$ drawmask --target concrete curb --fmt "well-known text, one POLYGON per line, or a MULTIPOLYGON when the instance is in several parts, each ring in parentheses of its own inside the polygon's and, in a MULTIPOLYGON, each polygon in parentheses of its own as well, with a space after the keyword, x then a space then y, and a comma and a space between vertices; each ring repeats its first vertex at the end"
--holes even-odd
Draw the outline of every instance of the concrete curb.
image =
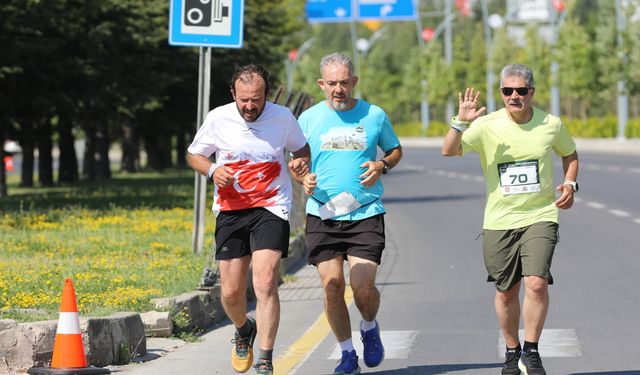
MULTIPOLYGON (((216 285, 210 288, 184 293, 175 297, 155 299, 156 307, 165 311, 156 315, 148 314, 144 323, 140 313, 134 312, 117 313, 107 317, 80 317, 80 322, 85 352, 88 364, 99 367, 125 364, 138 359, 142 361, 153 359, 147 351, 147 336, 152 337, 172 332, 171 323, 166 320, 173 314, 179 313, 187 324, 182 326, 196 332, 201 331, 226 317, 220 301, 220 286, 216 285)), ((50 366, 58 321, 48 321, 21 323, 11 320, 0 320, 0 374, 24 374, 31 366, 50 366)), ((281 268, 284 275, 299 263, 306 255, 303 234, 290 239, 289 257, 282 260, 281 268)), ((168 348, 177 347, 176 340, 170 340, 168 348)), ((169 339, 155 339, 167 341, 169 339)))

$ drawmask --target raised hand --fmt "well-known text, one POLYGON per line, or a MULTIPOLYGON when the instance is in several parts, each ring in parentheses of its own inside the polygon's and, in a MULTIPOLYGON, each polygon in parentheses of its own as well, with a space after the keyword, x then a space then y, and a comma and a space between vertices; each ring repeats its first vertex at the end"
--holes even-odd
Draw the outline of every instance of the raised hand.
POLYGON ((458 121, 471 122, 477 118, 483 115, 486 111, 486 107, 477 108, 480 91, 475 91, 472 87, 466 89, 464 94, 461 92, 458 93, 459 101, 459 106, 457 118, 458 121))

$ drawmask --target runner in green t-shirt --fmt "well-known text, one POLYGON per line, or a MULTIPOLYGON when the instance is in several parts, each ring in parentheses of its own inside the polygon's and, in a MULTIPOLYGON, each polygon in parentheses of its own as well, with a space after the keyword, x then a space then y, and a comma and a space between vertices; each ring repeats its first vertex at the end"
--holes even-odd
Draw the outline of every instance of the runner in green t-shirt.
POLYGON ((451 128, 444 139, 443 152, 444 156, 460 156, 473 151, 479 153, 486 182, 487 197, 484 216, 483 247, 485 265, 489 274, 488 279, 496 284, 495 308, 504 336, 507 348, 502 374, 546 374, 538 353, 538 343, 549 306, 548 285, 553 283, 550 267, 558 235, 558 209, 568 209, 573 205, 574 194, 577 190, 578 157, 575 144, 568 131, 559 118, 530 105, 535 92, 533 74, 527 66, 515 64, 505 66, 500 75, 502 97, 505 108, 484 116, 486 107, 478 108, 479 93, 470 88, 459 94, 459 113, 452 119, 451 128), (564 171, 564 182, 553 188, 553 153, 561 157, 564 171), (524 278, 525 291, 522 312, 525 332, 524 347, 520 345, 519 337, 520 303, 519 299, 520 281, 524 278), (557 199, 556 190, 561 194, 557 199))

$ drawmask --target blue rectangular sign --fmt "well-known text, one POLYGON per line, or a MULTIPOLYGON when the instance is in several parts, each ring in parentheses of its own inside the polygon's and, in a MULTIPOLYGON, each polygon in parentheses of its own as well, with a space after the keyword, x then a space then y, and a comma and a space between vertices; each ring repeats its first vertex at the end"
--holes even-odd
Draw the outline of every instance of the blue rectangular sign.
POLYGON ((416 14, 413 0, 358 0, 358 11, 357 18, 360 20, 379 20, 383 21, 402 20, 412 20, 416 18, 416 14))
POLYGON ((180 46, 193 46, 227 48, 241 48, 243 44, 243 30, 244 0, 171 0, 169 22, 169 44, 180 46))
POLYGON ((373 20, 389 21, 400 20, 412 20, 416 18, 416 13, 414 4, 414 0, 307 0, 305 7, 308 21, 312 23, 348 22, 352 21, 373 20))
POLYGON ((309 22, 347 22, 353 20, 353 8, 352 10, 353 0, 307 0, 305 8, 307 16, 309 22))

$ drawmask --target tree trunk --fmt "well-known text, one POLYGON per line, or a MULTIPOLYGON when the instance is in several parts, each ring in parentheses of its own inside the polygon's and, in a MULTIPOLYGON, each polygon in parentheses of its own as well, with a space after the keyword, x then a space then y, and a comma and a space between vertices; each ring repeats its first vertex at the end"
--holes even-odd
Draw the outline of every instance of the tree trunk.
POLYGON ((122 165, 121 170, 130 173, 135 173, 140 168, 139 161, 139 150, 137 136, 134 128, 128 125, 123 125, 122 146, 122 165))
POLYGON ((65 122, 63 124, 62 119, 59 123, 59 139, 58 146, 60 151, 59 162, 59 168, 58 181, 61 183, 73 183, 78 181, 78 164, 75 146, 75 141, 70 124, 65 122))
POLYGON ((49 120, 44 120, 40 125, 36 134, 36 141, 38 149, 38 175, 41 186, 53 186, 53 161, 52 152, 53 148, 52 139, 52 129, 49 120))
POLYGON ((176 165, 180 168, 186 168, 186 148, 187 150, 186 135, 183 129, 178 129, 176 136, 176 165))
POLYGON ((92 126, 88 126, 84 128, 85 134, 85 147, 83 159, 83 177, 90 181, 94 181, 96 178, 96 164, 95 160, 96 148, 96 139, 95 130, 92 126))
POLYGON ((105 125, 101 125, 99 130, 96 134, 97 158, 97 177, 100 179, 110 179, 111 175, 109 155, 110 141, 109 143, 108 132, 105 125))
POLYGON ((22 160, 21 177, 21 181, 20 186, 25 187, 33 187, 34 185, 33 177, 34 169, 34 142, 32 136, 29 134, 23 138, 20 142, 22 149, 22 160))
POLYGON ((147 134, 145 137, 145 149, 147 153, 148 167, 157 171, 161 171, 171 166, 171 141, 170 137, 166 137, 147 134))

